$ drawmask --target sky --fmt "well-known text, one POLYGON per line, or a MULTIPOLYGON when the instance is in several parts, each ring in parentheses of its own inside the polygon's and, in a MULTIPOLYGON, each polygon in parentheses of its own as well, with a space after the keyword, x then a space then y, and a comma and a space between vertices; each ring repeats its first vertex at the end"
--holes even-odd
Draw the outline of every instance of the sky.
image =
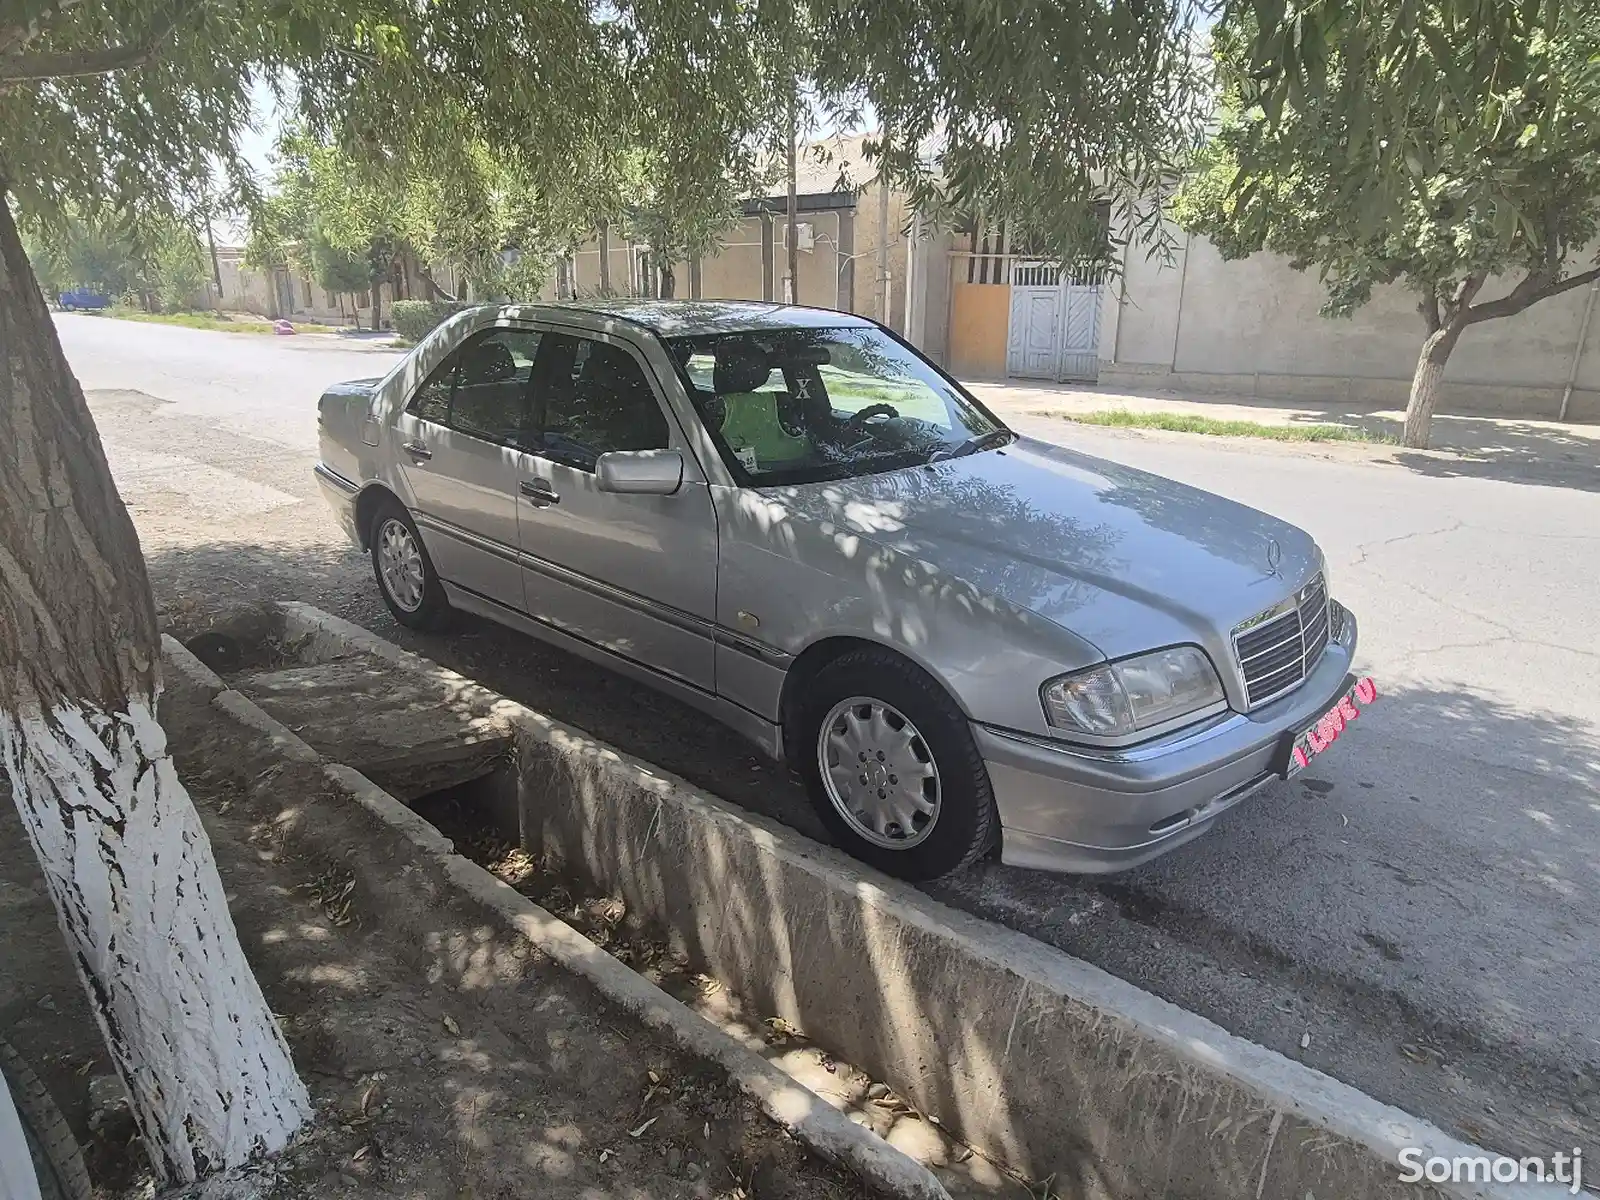
POLYGON ((257 128, 247 131, 241 141, 240 147, 244 157, 264 180, 270 176, 269 157, 275 143, 279 127, 285 114, 278 104, 269 86, 264 81, 256 81, 251 90, 252 105, 257 128))

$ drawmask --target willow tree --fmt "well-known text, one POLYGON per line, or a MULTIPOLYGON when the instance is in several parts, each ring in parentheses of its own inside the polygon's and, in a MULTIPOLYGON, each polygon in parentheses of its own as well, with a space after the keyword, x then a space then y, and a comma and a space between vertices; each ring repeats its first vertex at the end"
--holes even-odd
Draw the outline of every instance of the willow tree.
POLYGON ((466 144, 520 147, 528 186, 550 210, 599 212, 643 154, 663 196, 722 204, 724 197, 695 183, 737 172, 778 116, 759 72, 793 28, 810 31, 819 94, 841 110, 868 103, 931 157, 901 164, 920 196, 999 214, 1019 205, 1066 244, 1098 179, 1146 174, 1164 161, 1187 59, 1176 0, 875 1, 850 6, 807 0, 808 20, 795 22, 793 4, 727 0, 358 0, 0 0, 0 754, 76 965, 158 1173, 181 1180, 281 1147, 310 1110, 287 1049, 242 954, 202 826, 175 772, 157 716, 160 672, 155 610, 136 535, 17 235, 16 217, 43 226, 69 212, 137 218, 182 210, 220 171, 241 194, 253 183, 237 152, 253 81, 292 79, 300 114, 315 137, 334 140, 353 160, 401 170, 435 168, 466 144))
POLYGON ((1450 353, 1474 325, 1515 315, 1547 299, 1600 280, 1600 11, 1556 0, 1487 5, 1465 0, 1318 0, 1302 3, 1240 1, 1219 27, 1215 40, 1225 116, 1175 210, 1181 224, 1212 239, 1226 259, 1266 250, 1282 254, 1298 269, 1317 271, 1327 290, 1323 314, 1340 318, 1367 302, 1378 285, 1404 286, 1417 298, 1419 348, 1406 411, 1404 443, 1426 448, 1450 353))

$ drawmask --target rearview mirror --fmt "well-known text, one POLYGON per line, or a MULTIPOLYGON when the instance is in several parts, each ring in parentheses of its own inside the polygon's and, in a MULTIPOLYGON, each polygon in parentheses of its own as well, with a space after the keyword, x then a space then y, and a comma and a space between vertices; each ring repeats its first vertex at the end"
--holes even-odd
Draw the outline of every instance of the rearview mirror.
POLYGON ((596 461, 597 484, 600 491, 636 495, 671 495, 681 487, 684 464, 682 453, 670 450, 646 450, 642 451, 615 451, 601 454, 596 461))

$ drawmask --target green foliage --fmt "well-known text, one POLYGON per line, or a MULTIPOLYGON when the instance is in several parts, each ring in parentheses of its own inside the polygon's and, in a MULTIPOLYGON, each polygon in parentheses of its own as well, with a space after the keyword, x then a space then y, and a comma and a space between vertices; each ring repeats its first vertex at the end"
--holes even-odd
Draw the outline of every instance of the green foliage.
POLYGON ((814 1, 819 89, 832 112, 850 115, 849 100, 871 104, 888 133, 887 145, 872 146, 891 179, 908 187, 915 205, 936 220, 978 215, 991 224, 1004 218, 1020 243, 1066 258, 1108 258, 1111 252, 1095 210, 1096 201, 1112 197, 1118 230, 1132 226, 1162 249, 1166 234, 1156 208, 1140 200, 1169 192, 1200 135, 1210 87, 1194 24, 1209 5, 1121 0, 971 0, 928 4, 927 0, 878 0, 859 6, 814 1))
POLYGON ((86 219, 68 211, 50 226, 24 226, 24 244, 40 285, 51 295, 83 285, 112 297, 134 289, 139 285, 141 266, 134 258, 129 233, 123 222, 103 216, 86 219))
POLYGON ((1358 426, 1323 424, 1269 424, 1245 420, 1226 420, 1173 412, 1149 412, 1115 409, 1063 414, 1054 414, 1074 423, 1121 428, 1145 428, 1219 436, 1232 436, 1284 441, 1325 442, 1330 441, 1392 443, 1395 439, 1386 434, 1370 432, 1358 426))
POLYGON ((444 320, 465 306, 459 303, 436 301, 398 300, 392 304, 390 312, 391 327, 397 335, 410 342, 417 342, 444 320))
POLYGON ((1331 113, 1346 134, 1337 156, 1347 170, 1371 172, 1360 199, 1379 216, 1408 204, 1412 188, 1407 176, 1425 177, 1461 166, 1481 150, 1488 158, 1466 174, 1465 189, 1475 201, 1491 203, 1501 213, 1505 237, 1516 223, 1535 236, 1538 215, 1523 214, 1517 178, 1495 179, 1495 159, 1516 150, 1515 166, 1559 156, 1568 137, 1577 134, 1576 150, 1591 147, 1600 124, 1600 63, 1594 55, 1597 13, 1592 5, 1553 0, 1485 4, 1477 0, 1425 0, 1416 4, 1378 0, 1228 0, 1220 41, 1232 69, 1241 111, 1257 109, 1272 122, 1287 110, 1300 110, 1304 120, 1331 113))
POLYGON ((152 247, 149 273, 155 294, 163 311, 174 312, 189 308, 197 295, 203 295, 211 278, 210 267, 197 237, 186 228, 174 227, 152 247))
POLYGON ((568 244, 590 219, 575 212, 558 216, 532 196, 515 150, 492 155, 480 141, 459 145, 443 171, 358 159, 336 144, 316 139, 297 127, 280 140, 271 194, 253 210, 247 260, 262 267, 287 263, 314 276, 330 292, 362 291, 388 278, 396 257, 412 254, 427 278, 433 263, 448 262, 461 267, 481 294, 522 298, 537 293, 559 248, 568 244), (509 266, 504 251, 509 245, 522 251, 509 266))
POLYGON ((26 227, 26 246, 41 287, 51 294, 85 285, 111 297, 129 294, 153 296, 164 309, 187 308, 196 295, 204 292, 212 274, 198 238, 186 224, 161 214, 140 222, 105 213, 82 215, 71 209, 48 223, 32 223, 26 227))
MULTIPOLYGON (((178 326, 188 328, 222 332, 268 334, 275 333, 273 324, 269 321, 244 319, 238 320, 213 314, 188 312, 160 313, 147 312, 123 301, 102 312, 104 316, 122 320, 178 326)), ((299 332, 327 331, 329 327, 297 321, 294 326, 299 332)))
MULTIPOLYGON (((335 6, 304 0, 11 0, 0 20, 0 160, 21 213, 47 223, 69 209, 122 212, 190 207, 214 174, 226 181, 225 202, 258 203, 260 186, 237 154, 253 83, 289 87, 310 136, 357 168, 350 180, 363 201, 337 231, 331 204, 316 209, 332 244, 356 247, 358 227, 385 232, 426 259, 437 251, 492 270, 506 244, 540 257, 566 248, 574 231, 645 209, 670 215, 675 228, 651 233, 663 248, 693 246, 746 186, 783 119, 796 79, 805 79, 829 114, 846 117, 870 105, 894 133, 885 165, 929 207, 1020 219, 1039 244, 1064 247, 1086 238, 1085 203, 1107 186, 1159 187, 1194 130, 1195 66, 1185 22, 1195 9, 1176 0, 988 0, 761 3, 750 0, 360 0, 335 6)), ((267 235, 251 247, 260 262, 304 237, 267 235)), ((269 225, 304 230, 304 212, 275 212, 269 225)))
POLYGON ((1214 240, 1226 258, 1268 249, 1286 255, 1298 269, 1316 269, 1327 287, 1326 313, 1343 316, 1366 302, 1377 284, 1401 283, 1415 291, 1429 332, 1514 313, 1593 277, 1581 256, 1592 246, 1600 218, 1600 12, 1545 3, 1481 6, 1441 0, 1402 5, 1321 0, 1309 5, 1240 5, 1217 32, 1215 42, 1224 113, 1219 131, 1172 210, 1179 223, 1214 240), (1520 277, 1509 297, 1473 304, 1488 277, 1505 272, 1520 277))
POLYGON ((334 243, 324 226, 317 224, 310 229, 305 243, 295 248, 297 252, 304 251, 309 273, 323 290, 337 294, 365 292, 377 281, 383 279, 383 271, 375 270, 372 240, 353 247, 334 243))

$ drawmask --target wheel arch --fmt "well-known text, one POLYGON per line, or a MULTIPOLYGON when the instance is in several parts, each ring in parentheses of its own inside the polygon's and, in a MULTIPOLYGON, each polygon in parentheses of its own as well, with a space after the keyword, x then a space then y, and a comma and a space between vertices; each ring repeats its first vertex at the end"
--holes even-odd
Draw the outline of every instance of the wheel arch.
POLYGON ((825 635, 806 646, 790 665, 785 675, 779 702, 779 717, 786 761, 793 762, 798 743, 797 720, 801 706, 799 702, 817 676, 826 666, 847 654, 859 650, 875 650, 893 655, 932 680, 964 715, 967 710, 961 699, 928 664, 899 646, 854 634, 825 635))
POLYGON ((355 499, 354 516, 360 547, 364 552, 370 550, 372 524, 380 508, 391 502, 404 509, 404 503, 396 493, 383 483, 375 482, 365 486, 355 499))

